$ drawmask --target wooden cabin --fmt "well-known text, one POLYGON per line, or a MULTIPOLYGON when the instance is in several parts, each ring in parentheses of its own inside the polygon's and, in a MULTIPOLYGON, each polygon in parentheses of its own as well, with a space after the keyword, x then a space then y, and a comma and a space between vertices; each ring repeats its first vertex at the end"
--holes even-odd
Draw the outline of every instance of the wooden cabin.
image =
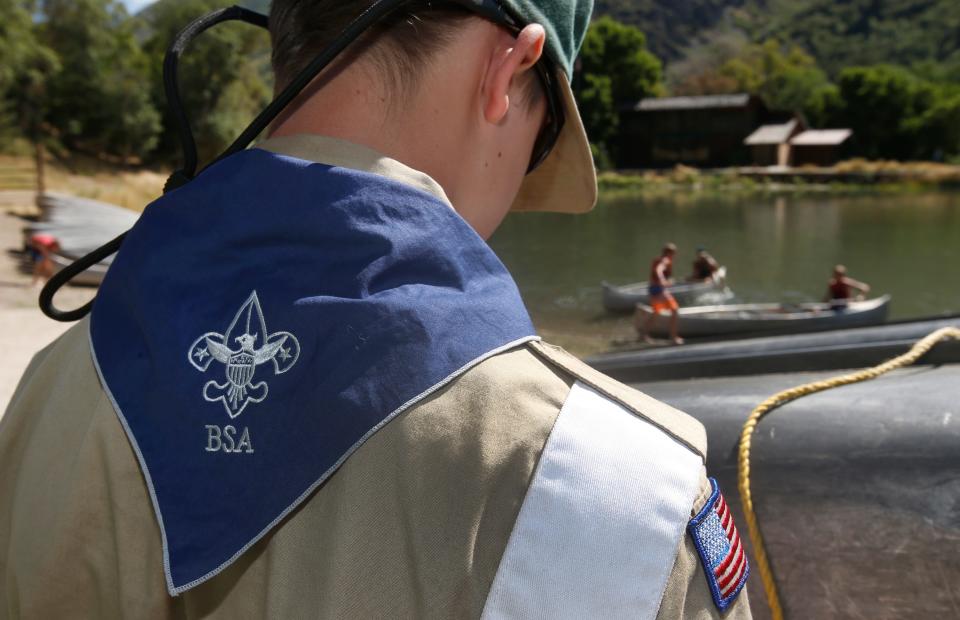
POLYGON ((646 98, 620 110, 620 129, 616 146, 616 159, 620 168, 666 168, 681 164, 705 168, 748 165, 752 162, 750 149, 743 141, 762 125, 789 122, 795 114, 768 109, 760 97, 745 93, 736 94, 661 98, 646 98))
POLYGON ((826 129, 822 130, 807 130, 790 139, 791 157, 791 166, 809 166, 828 167, 835 164, 846 155, 845 144, 853 134, 851 129, 826 129))
POLYGON ((791 165, 791 139, 806 130, 806 124, 801 117, 796 117, 784 123, 763 125, 759 127, 744 140, 744 144, 750 148, 753 166, 773 166, 786 167, 791 165))

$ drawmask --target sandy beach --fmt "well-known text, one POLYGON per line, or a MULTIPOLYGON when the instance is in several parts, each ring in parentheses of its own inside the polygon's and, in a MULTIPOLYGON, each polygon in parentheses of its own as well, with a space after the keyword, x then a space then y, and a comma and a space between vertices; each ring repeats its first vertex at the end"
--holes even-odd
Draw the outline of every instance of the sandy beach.
MULTIPOLYGON (((17 252, 23 245, 23 228, 29 222, 16 214, 28 214, 32 212, 33 192, 0 192, 0 246, 4 250, 0 262, 0 339, 5 354, 0 357, 0 413, 5 411, 23 372, 35 353, 54 340, 73 324, 53 321, 40 312, 37 301, 40 287, 31 287, 31 276, 20 269, 22 258, 17 252)), ((68 286, 57 295, 58 306, 65 308, 73 308, 86 302, 96 293, 94 288, 68 286)))

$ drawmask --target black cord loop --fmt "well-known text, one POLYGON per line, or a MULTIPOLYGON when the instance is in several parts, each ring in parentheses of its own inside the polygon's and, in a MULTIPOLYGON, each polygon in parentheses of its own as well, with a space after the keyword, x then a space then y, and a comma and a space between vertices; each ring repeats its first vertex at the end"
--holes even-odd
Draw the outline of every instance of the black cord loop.
POLYGON ((195 177, 198 163, 197 148, 190 123, 180 95, 178 72, 180 58, 193 39, 214 26, 227 21, 241 21, 264 29, 268 28, 268 19, 266 15, 238 6, 216 10, 193 21, 176 36, 165 55, 163 70, 164 89, 168 105, 176 123, 183 152, 183 167, 170 175, 164 187, 164 194, 187 183, 195 177))
POLYGON ((58 309, 52 302, 56 292, 73 278, 97 263, 116 252, 120 247, 127 233, 125 232, 109 242, 63 268, 52 276, 46 283, 40 293, 39 300, 40 307, 44 314, 54 320, 62 322, 70 322, 80 320, 89 313, 92 308, 95 298, 78 308, 66 311, 58 309))

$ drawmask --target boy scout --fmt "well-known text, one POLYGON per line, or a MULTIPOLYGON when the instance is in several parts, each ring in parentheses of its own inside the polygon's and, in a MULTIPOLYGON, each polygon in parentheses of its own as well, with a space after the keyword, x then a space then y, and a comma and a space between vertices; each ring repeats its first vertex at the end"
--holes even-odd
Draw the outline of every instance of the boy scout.
MULTIPOLYGON (((590 1, 412 2, 351 48, 286 112, 260 147, 231 156, 148 207, 110 269, 91 315, 35 357, 8 408, 0 435, 0 616, 14 618, 345 617, 372 618, 700 618, 749 616, 744 585, 750 570, 728 508, 704 470, 705 432, 693 419, 605 377, 537 338, 511 278, 483 241, 510 209, 589 211, 597 194, 590 152, 569 88, 573 59, 589 19, 590 1)), ((274 1, 271 16, 274 67, 280 87, 369 3, 355 0, 274 1)))

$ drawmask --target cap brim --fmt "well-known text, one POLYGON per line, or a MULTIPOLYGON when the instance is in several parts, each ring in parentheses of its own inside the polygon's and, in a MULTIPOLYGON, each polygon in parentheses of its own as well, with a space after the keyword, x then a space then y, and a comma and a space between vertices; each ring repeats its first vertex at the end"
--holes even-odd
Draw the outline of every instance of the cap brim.
POLYGON ((527 211, 577 213, 586 213, 595 206, 597 199, 597 180, 591 149, 568 81, 563 71, 557 71, 557 78, 565 116, 565 122, 557 141, 549 155, 538 168, 526 176, 512 207, 511 211, 527 211))

